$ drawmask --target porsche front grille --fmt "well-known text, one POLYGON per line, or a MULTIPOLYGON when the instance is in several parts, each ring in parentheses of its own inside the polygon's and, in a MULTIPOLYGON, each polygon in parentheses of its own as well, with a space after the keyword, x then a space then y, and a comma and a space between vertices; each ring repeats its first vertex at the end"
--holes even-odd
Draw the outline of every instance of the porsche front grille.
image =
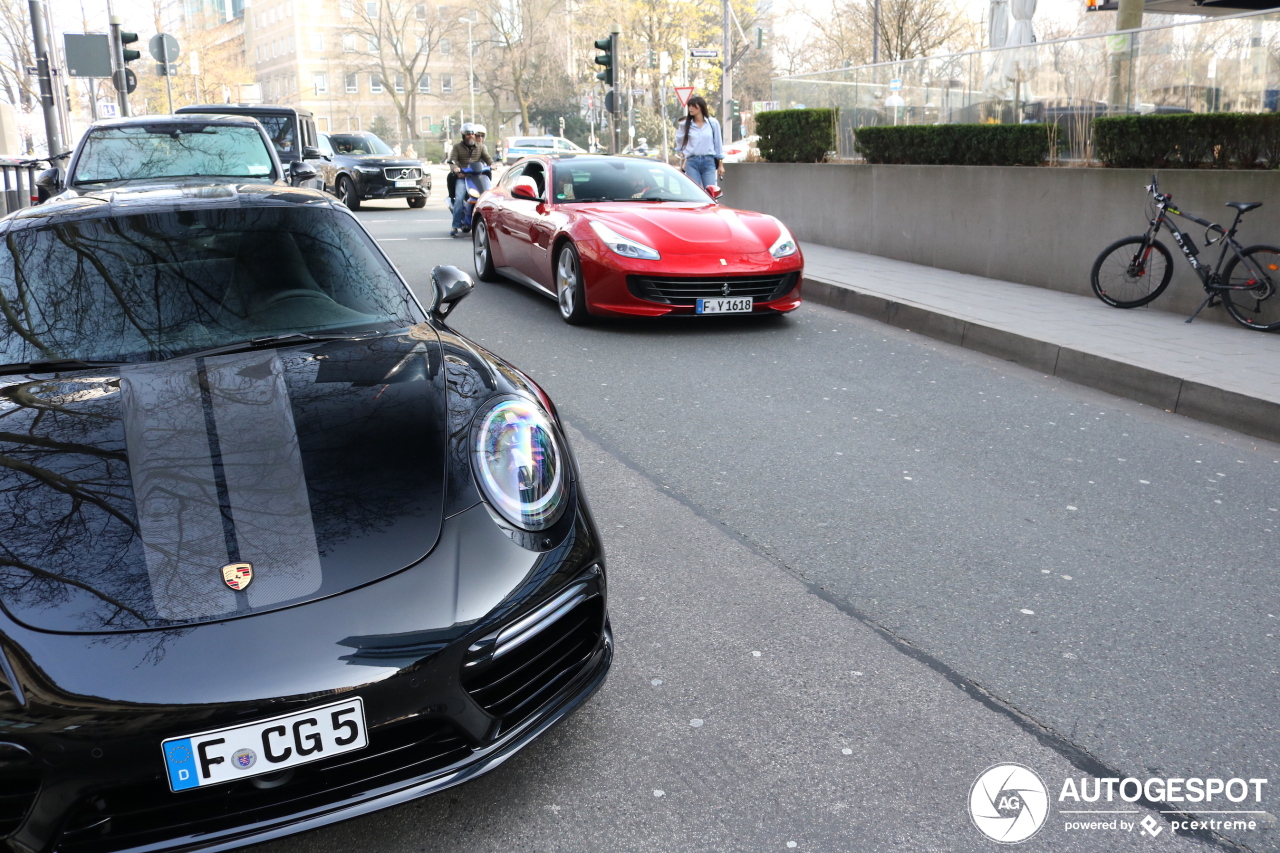
POLYGON ((56 846, 57 853, 101 853, 225 831, 252 824, 282 819, 355 796, 364 791, 416 778, 465 759, 472 754, 472 749, 450 722, 438 718, 422 717, 371 730, 368 748, 292 769, 295 773, 271 788, 271 776, 252 779, 173 794, 159 775, 150 782, 114 788, 96 794, 76 805, 56 846))
POLYGON ((632 275, 627 278, 629 290, 637 297, 645 300, 678 306, 693 306, 698 298, 743 297, 752 296, 756 302, 766 302, 781 298, 795 288, 797 273, 789 273, 784 275, 749 277, 658 277, 632 275))
POLYGON ((416 180, 422 177, 422 169, 415 167, 388 167, 384 168, 384 178, 389 181, 400 180, 416 180))
POLYGON ((602 597, 588 582, 577 582, 513 623, 473 644, 464 658, 462 685, 481 707, 500 721, 500 730, 505 731, 521 722, 555 695, 579 673, 600 645, 604 624, 604 605, 602 597))

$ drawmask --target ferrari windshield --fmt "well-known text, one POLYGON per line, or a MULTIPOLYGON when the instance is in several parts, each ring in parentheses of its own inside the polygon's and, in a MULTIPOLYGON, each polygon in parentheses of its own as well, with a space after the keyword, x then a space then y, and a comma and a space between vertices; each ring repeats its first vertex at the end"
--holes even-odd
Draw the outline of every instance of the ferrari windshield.
POLYGON ((592 158, 583 157, 554 163, 553 198, 558 203, 601 201, 666 201, 707 203, 711 200, 700 187, 680 172, 665 164, 641 160, 592 158))
POLYGON ((0 366, 58 360, 117 362, 155 361, 275 335, 401 328, 424 320, 419 308, 389 263, 345 213, 315 208, 243 207, 185 211, 170 211, 70 221, 8 232, 0 257, 0 366))
POLYGON ((129 180, 202 176, 225 178, 271 179, 275 177, 272 158, 260 131, 253 127, 226 125, 174 124, 114 127, 95 130, 87 136, 71 177, 71 186, 81 186, 129 180))
POLYGON ((330 139, 335 150, 340 154, 370 155, 395 156, 395 152, 375 135, 363 133, 357 134, 331 134, 330 139))

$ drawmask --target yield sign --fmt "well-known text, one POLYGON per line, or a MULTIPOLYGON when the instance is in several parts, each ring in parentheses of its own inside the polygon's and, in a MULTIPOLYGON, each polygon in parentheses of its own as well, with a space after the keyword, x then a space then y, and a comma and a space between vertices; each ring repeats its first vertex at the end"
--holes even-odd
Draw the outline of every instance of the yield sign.
POLYGON ((686 107, 689 99, 694 91, 694 87, 690 86, 675 86, 673 88, 677 97, 679 100, 682 107, 686 107))

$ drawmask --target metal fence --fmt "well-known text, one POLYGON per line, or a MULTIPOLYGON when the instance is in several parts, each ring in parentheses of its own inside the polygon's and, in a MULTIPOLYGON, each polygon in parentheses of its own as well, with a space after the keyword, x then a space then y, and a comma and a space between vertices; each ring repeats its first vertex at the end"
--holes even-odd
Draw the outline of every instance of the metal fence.
POLYGON ((45 162, 20 160, 9 158, 0 158, 0 174, 3 182, 0 186, 0 216, 7 215, 22 208, 29 207, 38 203, 38 190, 34 182, 37 174, 49 165, 45 162))
POLYGON ((1275 112, 1280 106, 1280 14, 1272 10, 1129 31, 835 70, 773 79, 772 98, 781 108, 836 107, 841 109, 837 155, 845 160, 857 158, 853 145, 854 130, 867 125, 1054 122, 1061 129, 1062 158, 1092 160, 1091 121, 1103 115, 1199 112, 1275 112))

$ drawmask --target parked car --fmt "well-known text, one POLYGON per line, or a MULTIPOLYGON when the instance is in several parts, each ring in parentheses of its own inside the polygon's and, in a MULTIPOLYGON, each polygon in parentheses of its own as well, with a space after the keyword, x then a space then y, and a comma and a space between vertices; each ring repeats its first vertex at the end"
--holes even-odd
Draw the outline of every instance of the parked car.
POLYGON ((457 785, 497 767, 575 709, 604 681, 612 656, 603 552, 562 427, 549 397, 524 374, 453 331, 444 319, 473 287, 461 270, 437 266, 425 310, 356 217, 325 193, 264 184, 110 191, 21 210, 0 221, 0 296, 22 309, 0 317, 0 396, 5 401, 0 449, 0 512, 5 558, 0 587, 3 831, 9 849, 30 851, 227 850, 351 817, 457 785))
POLYGON ((533 156, 513 166, 478 202, 472 232, 476 273, 484 281, 507 277, 557 300, 562 318, 570 324, 584 323, 597 316, 666 316, 734 313, 773 314, 790 312, 799 306, 804 261, 798 245, 785 226, 771 215, 723 208, 687 176, 666 164, 633 157, 589 155, 533 156))
MULTIPOLYGON (((308 110, 285 105, 247 104, 207 104, 182 107, 174 112, 178 114, 205 113, 253 117, 262 123, 275 147, 281 162, 290 167, 292 163, 301 161, 309 164, 319 172, 321 166, 314 115, 308 110)), ((293 178, 292 185, 320 188, 320 179, 318 175, 305 179, 293 178)))
POLYGON ((506 139, 503 144, 501 159, 509 162, 523 156, 537 154, 566 153, 588 153, 571 141, 563 137, 547 135, 542 137, 511 137, 506 139))
POLYGON ((320 134, 319 144, 322 155, 321 170, 324 188, 335 194, 351 209, 358 210, 362 200, 404 198, 410 208, 424 208, 431 189, 431 180, 421 161, 398 155, 376 135, 368 132, 348 132, 335 134, 320 134))
POLYGON ((759 135, 753 135, 724 145, 724 162, 730 163, 743 162, 753 152, 758 155, 757 143, 759 139, 759 135))
POLYGON ((50 196, 73 195, 137 185, 189 185, 255 182, 285 185, 289 178, 306 180, 317 176, 307 163, 296 162, 288 169, 281 164, 261 124, 252 118, 196 114, 137 117, 99 121, 91 125, 80 139, 69 160, 65 178, 57 167, 40 172, 35 183, 50 196))

